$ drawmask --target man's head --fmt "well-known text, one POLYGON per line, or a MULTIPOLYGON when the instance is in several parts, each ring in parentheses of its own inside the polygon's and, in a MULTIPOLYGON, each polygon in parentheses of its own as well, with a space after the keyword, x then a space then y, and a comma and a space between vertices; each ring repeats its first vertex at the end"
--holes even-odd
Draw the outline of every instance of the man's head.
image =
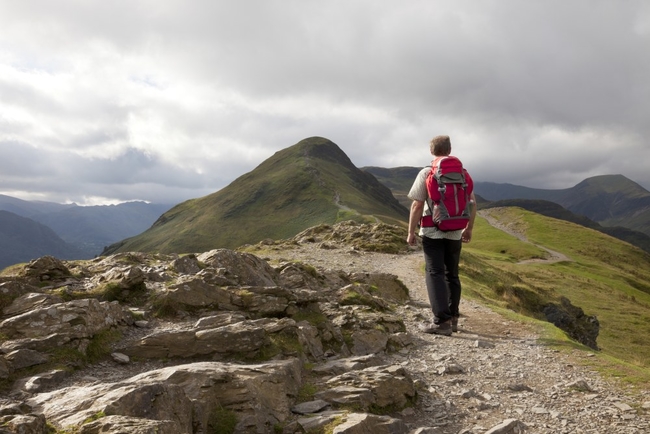
POLYGON ((430 143, 430 150, 432 155, 437 156, 447 156, 451 154, 451 144, 449 136, 441 135, 442 136, 437 136, 432 139, 430 143))

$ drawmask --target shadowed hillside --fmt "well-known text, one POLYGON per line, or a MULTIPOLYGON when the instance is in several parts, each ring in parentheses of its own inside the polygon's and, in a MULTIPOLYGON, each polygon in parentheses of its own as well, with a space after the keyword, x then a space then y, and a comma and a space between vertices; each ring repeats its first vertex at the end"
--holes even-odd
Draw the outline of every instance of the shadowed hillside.
POLYGON ((0 194, 0 210, 8 211, 21 216, 29 218, 33 218, 40 215, 59 211, 76 206, 73 204, 60 204, 52 202, 40 201, 28 201, 0 194))
MULTIPOLYGON (((171 208, 172 204, 158 204, 135 201, 112 205, 80 206, 76 204, 62 204, 44 201, 28 201, 0 194, 0 210, 4 210, 40 223, 52 229, 57 236, 77 250, 75 257, 66 257, 66 259, 88 259, 97 256, 106 246, 142 232, 151 226, 163 213, 171 208)), ((4 254, 9 264, 20 262, 25 259, 16 255, 14 260, 12 254, 19 250, 5 248, 4 254)), ((20 250, 29 249, 33 247, 38 249, 39 239, 30 238, 35 245, 22 244, 20 250)))
POLYGON ((309 227, 324 223, 331 224, 343 220, 350 220, 374 222, 379 221, 394 224, 405 224, 409 213, 393 196, 390 190, 369 173, 359 170, 336 144, 324 138, 312 137, 276 153, 252 171, 240 177, 221 190, 208 196, 183 202, 161 216, 151 228, 141 234, 110 246, 103 254, 128 251, 186 252, 206 251, 215 248, 235 248, 248 243, 255 243, 268 238, 288 238, 309 227))
POLYGON ((374 176, 382 183, 391 189, 395 197, 399 200, 401 204, 408 208, 410 207, 412 201, 408 199, 407 195, 415 179, 421 168, 415 167, 408 167, 386 168, 368 166, 361 169, 371 174, 374 176))
POLYGON ((142 232, 150 227, 153 222, 166 211, 170 209, 172 205, 160 204, 154 204, 137 201, 115 205, 93 206, 86 207, 78 206, 69 207, 60 211, 38 216, 36 220, 52 228, 62 239, 78 248, 83 250, 84 254, 83 258, 91 258, 100 254, 107 245, 142 232))
POLYGON ((82 256, 81 252, 58 237, 52 229, 32 220, 7 211, 0 210, 0 269, 19 262, 26 262, 45 255, 52 255, 64 259, 72 259, 82 256))

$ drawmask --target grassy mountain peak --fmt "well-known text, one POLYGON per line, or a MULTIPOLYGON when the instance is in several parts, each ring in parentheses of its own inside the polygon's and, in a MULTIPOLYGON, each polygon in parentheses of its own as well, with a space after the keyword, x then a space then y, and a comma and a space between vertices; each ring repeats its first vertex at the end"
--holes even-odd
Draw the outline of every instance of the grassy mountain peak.
POLYGON ((630 228, 650 235, 650 193, 638 184, 622 175, 605 175, 588 178, 570 189, 566 189, 557 202, 575 213, 587 216, 605 226, 621 226, 630 228))
POLYGON ((323 137, 312 137, 277 152, 254 169, 238 178, 225 188, 207 196, 183 202, 162 215, 151 228, 141 234, 110 246, 103 254, 125 251, 156 251, 166 253, 199 252, 217 248, 235 248, 245 244, 252 244, 268 238, 277 239, 288 238, 312 226, 350 220, 404 224, 408 218, 408 211, 393 196, 390 190, 370 174, 357 168, 336 144, 323 137))
POLYGON ((650 197, 650 193, 637 183, 620 174, 615 175, 601 175, 587 178, 572 188, 578 192, 589 192, 599 194, 602 192, 621 195, 629 199, 637 198, 650 197))

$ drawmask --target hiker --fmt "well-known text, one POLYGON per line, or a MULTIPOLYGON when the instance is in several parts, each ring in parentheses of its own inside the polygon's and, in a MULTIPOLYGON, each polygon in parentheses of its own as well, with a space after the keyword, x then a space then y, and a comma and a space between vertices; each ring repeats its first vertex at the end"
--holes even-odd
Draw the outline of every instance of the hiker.
MULTIPOLYGON (((413 201, 411 205, 407 241, 410 246, 416 245, 416 230, 419 226, 419 236, 421 237, 425 260, 425 279, 429 300, 433 314, 433 321, 424 323, 420 328, 422 332, 450 336, 453 331, 458 331, 459 306, 461 295, 461 283, 459 277, 459 264, 462 242, 470 242, 476 211, 476 202, 473 190, 473 181, 458 159, 451 156, 451 144, 449 136, 437 136, 430 141, 430 150, 434 158, 432 165, 421 170, 418 174, 408 194, 413 201), (468 205, 464 210, 451 211, 441 206, 440 195, 437 190, 439 182, 433 176, 440 168, 444 168, 445 160, 458 164, 464 176, 464 184, 459 191, 469 198, 468 205), (432 200, 432 195, 439 201, 432 200)), ((447 183, 445 197, 453 189, 447 183)), ((450 173, 451 177, 459 177, 460 173, 450 173)))

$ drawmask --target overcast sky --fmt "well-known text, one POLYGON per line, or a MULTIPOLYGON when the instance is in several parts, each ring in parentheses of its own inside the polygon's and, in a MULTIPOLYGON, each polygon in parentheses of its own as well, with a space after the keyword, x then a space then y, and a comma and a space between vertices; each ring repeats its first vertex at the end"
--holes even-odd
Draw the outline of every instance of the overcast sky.
POLYGON ((139 200, 172 204, 216 192, 278 151, 311 136, 324 136, 338 145, 357 166, 423 166, 429 163, 428 142, 435 135, 450 134, 454 154, 460 157, 477 181, 505 182, 537 188, 568 188, 590 176, 620 173, 650 190, 650 3, 646 0, 526 0, 407 0, 237 0, 102 0, 0 0, 0 193, 24 199, 92 204, 139 200))

